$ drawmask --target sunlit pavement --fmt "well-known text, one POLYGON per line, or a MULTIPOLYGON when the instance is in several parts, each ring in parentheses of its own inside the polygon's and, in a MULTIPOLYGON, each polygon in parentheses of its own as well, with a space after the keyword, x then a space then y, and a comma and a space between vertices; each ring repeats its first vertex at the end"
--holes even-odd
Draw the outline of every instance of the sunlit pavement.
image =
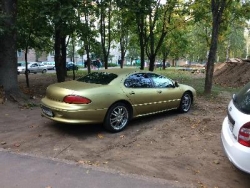
POLYGON ((134 175, 123 174, 113 171, 84 165, 68 161, 31 156, 23 154, 15 153, 0 149, 0 185, 1 188, 172 188, 189 187, 187 186, 182 186, 177 182, 158 179, 134 175))

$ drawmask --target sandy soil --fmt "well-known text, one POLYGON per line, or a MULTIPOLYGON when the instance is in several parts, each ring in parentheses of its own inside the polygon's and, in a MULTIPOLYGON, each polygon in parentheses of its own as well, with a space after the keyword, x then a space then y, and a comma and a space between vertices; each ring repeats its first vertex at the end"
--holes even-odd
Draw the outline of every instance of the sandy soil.
MULTIPOLYGON (((221 125, 223 120, 226 115, 226 107, 231 98, 231 94, 225 92, 218 96, 210 99, 203 97, 198 97, 189 113, 181 114, 175 111, 142 118, 133 120, 125 130, 119 133, 113 134, 106 132, 101 125, 71 125, 56 123, 40 116, 40 111, 39 107, 21 107, 8 101, 0 105, 0 147, 12 151, 25 153, 39 156, 63 159, 75 161, 81 164, 113 169, 122 172, 142 175, 175 181, 192 187, 213 188, 217 187, 220 188, 245 188, 250 186, 250 179, 248 175, 238 170, 229 162, 222 149, 220 137, 221 125)), ((30 75, 31 83, 36 89, 26 92, 35 96, 34 101, 39 103, 40 99, 44 93, 46 84, 53 81, 53 79, 41 80, 43 75, 38 74, 36 75, 30 75)), ((20 74, 19 79, 20 87, 24 89, 24 76, 20 74)))

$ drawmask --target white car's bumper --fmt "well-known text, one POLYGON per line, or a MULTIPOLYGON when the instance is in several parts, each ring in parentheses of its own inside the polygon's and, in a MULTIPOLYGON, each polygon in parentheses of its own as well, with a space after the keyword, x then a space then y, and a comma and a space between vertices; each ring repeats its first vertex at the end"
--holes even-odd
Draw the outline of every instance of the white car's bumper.
POLYGON ((234 135, 229 128, 228 118, 227 116, 224 120, 222 125, 221 138, 224 149, 225 152, 230 161, 238 168, 243 171, 247 173, 250 173, 250 148, 242 145, 237 142, 238 135, 234 135))

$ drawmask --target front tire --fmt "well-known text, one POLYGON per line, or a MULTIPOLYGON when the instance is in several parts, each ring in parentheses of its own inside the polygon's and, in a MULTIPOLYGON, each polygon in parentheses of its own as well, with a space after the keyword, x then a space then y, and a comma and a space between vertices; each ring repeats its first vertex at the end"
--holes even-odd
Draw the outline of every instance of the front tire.
POLYGON ((185 113, 189 111, 191 107, 192 101, 192 97, 190 92, 185 92, 182 97, 181 100, 180 104, 179 109, 180 112, 185 113))
POLYGON ((128 107, 123 103, 119 102, 111 106, 108 111, 105 118, 104 122, 104 126, 108 131, 113 132, 119 132, 123 130, 127 125, 129 121, 130 115, 128 109, 128 107))

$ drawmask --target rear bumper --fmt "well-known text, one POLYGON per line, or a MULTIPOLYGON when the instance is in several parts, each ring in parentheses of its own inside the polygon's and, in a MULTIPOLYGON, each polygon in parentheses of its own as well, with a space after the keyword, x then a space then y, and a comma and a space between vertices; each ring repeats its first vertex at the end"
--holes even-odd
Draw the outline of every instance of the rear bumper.
POLYGON ((228 122, 228 118, 227 116, 224 120, 222 125, 221 138, 222 143, 225 153, 231 162, 239 169, 245 172, 250 174, 250 161, 249 163, 250 157, 250 148, 244 146, 238 143, 237 138, 238 135, 232 135, 234 134, 230 131, 228 122))
POLYGON ((105 109, 89 109, 80 105, 75 105, 75 108, 70 108, 63 107, 65 108, 59 108, 59 105, 56 105, 56 102, 48 101, 44 99, 42 99, 41 104, 41 110, 44 107, 52 113, 52 116, 48 115, 48 113, 46 114, 43 109, 41 113, 42 116, 57 122, 67 123, 78 124, 87 124, 102 123, 104 120, 106 113, 108 109, 104 108, 105 109), (51 105, 44 103, 44 101, 52 103, 51 104, 51 105))

